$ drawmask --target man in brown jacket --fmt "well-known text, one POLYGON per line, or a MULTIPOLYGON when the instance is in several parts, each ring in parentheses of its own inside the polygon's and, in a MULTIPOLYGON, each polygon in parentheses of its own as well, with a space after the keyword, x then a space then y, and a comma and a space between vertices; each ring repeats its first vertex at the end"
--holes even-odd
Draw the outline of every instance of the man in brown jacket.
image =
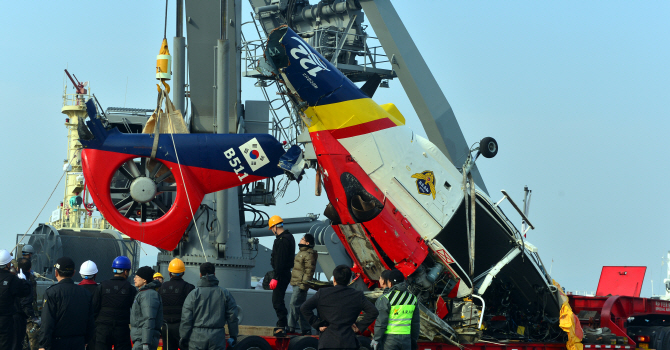
POLYGON ((313 250, 314 244, 314 238, 312 234, 307 234, 299 241, 299 252, 295 258, 290 283, 293 287, 293 293, 290 301, 288 322, 289 332, 293 333, 299 328, 303 335, 311 335, 311 326, 300 311, 301 305, 305 302, 309 287, 303 283, 307 281, 312 280, 315 270, 317 258, 317 252, 313 250))

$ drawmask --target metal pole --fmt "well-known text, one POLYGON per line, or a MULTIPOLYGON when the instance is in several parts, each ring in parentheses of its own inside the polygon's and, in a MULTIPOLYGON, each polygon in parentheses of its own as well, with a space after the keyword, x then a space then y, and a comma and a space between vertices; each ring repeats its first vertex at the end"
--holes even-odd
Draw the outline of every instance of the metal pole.
POLYGON ((176 13, 176 37, 183 37, 183 0, 177 0, 176 13))
POLYGON ((173 65, 172 69, 173 73, 173 95, 172 99, 176 109, 184 113, 185 95, 185 65, 186 61, 185 56, 185 39, 183 36, 183 7, 182 0, 177 0, 176 15, 176 35, 173 40, 173 65))
MULTIPOLYGON (((229 125, 227 113, 229 109, 228 88, 229 71, 228 67, 229 53, 229 48, 228 41, 219 39, 217 42, 217 89, 216 93, 217 107, 216 111, 217 121, 217 134, 227 134, 229 130, 229 125)), ((225 251, 225 246, 229 232, 228 221, 228 190, 216 192, 216 209, 219 226, 219 230, 216 241, 218 245, 219 252, 225 251)))

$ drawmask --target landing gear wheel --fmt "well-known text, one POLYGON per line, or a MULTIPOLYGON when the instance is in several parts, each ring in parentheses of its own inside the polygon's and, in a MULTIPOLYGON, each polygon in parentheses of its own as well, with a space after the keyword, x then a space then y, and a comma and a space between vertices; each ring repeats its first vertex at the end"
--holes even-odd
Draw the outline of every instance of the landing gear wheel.
POLYGON ((269 343, 261 337, 257 336, 240 336, 237 338, 237 342, 233 347, 234 350, 273 350, 269 343))
POLYGON ((174 183, 174 178, 168 167, 159 160, 150 161, 148 157, 128 160, 117 169, 110 186, 110 192, 114 205, 118 212, 126 218, 146 223, 148 217, 153 220, 160 218, 168 212, 169 208, 158 195, 165 193, 172 193, 176 195, 177 187, 174 183))
POLYGON ((314 337, 308 336, 298 336, 290 339, 288 347, 288 350, 318 350, 318 339, 314 337))
POLYGON ((492 158, 497 155, 498 151, 498 145, 495 139, 491 137, 485 137, 480 141, 480 145, 479 150, 480 154, 486 158, 492 158))

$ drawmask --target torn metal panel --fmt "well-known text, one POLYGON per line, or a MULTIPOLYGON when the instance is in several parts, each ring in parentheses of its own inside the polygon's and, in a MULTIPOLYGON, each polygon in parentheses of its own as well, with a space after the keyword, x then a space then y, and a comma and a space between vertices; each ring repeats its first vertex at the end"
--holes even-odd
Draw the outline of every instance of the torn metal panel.
POLYGON ((339 225, 340 228, 358 261, 368 276, 378 279, 382 272, 386 269, 376 253, 373 245, 366 233, 364 228, 359 224, 354 224, 352 225, 339 225))

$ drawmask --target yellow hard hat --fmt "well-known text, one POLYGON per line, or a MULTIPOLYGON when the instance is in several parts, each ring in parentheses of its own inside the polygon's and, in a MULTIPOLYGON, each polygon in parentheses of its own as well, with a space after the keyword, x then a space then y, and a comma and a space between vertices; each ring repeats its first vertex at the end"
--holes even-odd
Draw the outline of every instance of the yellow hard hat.
POLYGON ((175 258, 170 262, 168 267, 168 271, 172 273, 184 273, 185 271, 185 266, 184 262, 180 259, 179 258, 175 258))
POLYGON ((279 224, 283 223, 283 219, 279 216, 277 215, 275 215, 271 217, 268 222, 269 228, 271 228, 276 225, 279 224))
POLYGON ((159 278, 157 277, 164 278, 162 274, 160 272, 156 272, 153 276, 154 279, 159 278))

